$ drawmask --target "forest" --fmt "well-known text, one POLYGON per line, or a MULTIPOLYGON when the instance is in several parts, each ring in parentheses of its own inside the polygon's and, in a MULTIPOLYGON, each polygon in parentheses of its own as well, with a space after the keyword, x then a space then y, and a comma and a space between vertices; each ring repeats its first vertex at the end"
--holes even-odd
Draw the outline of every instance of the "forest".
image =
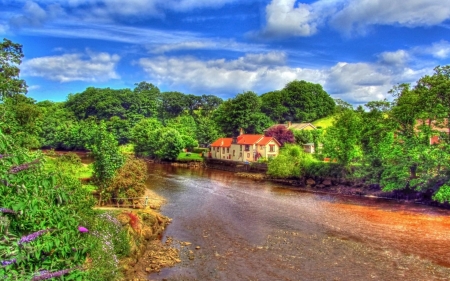
MULTIPOLYGON (((111 265, 97 264, 98 272, 76 270, 86 258, 86 253, 99 254, 99 242, 81 238, 77 228, 81 222, 92 227, 100 226, 107 231, 114 231, 114 224, 103 224, 92 208, 95 204, 88 191, 82 189, 77 178, 57 168, 45 168, 45 158, 40 149, 68 150, 89 150, 95 159, 93 170, 101 201, 124 192, 133 197, 142 193, 142 177, 131 183, 129 190, 120 190, 117 174, 132 170, 144 170, 138 158, 121 155, 119 147, 131 146, 134 156, 175 161, 182 150, 206 147, 218 138, 236 136, 241 128, 248 134, 261 134, 272 125, 288 122, 312 122, 326 117, 334 121, 332 125, 310 132, 281 130, 271 134, 283 140, 284 146, 276 159, 265 159, 271 176, 284 178, 318 176, 342 177, 358 179, 386 190, 409 190, 432 193, 434 200, 441 202, 450 202, 450 66, 437 66, 432 74, 421 78, 414 84, 397 84, 390 92, 391 100, 372 101, 354 108, 351 104, 331 97, 320 85, 304 81, 292 81, 283 88, 259 95, 251 91, 244 92, 226 100, 212 94, 194 95, 174 91, 162 92, 154 84, 144 81, 136 83, 134 89, 88 88, 80 93, 69 94, 64 102, 37 101, 27 96, 27 82, 20 78, 20 64, 24 56, 21 45, 4 38, 0 46, 0 166, 1 170, 0 203, 0 230, 3 234, 0 249, 0 279, 7 266, 15 265, 11 276, 44 268, 70 276, 69 280, 93 280, 111 265), (313 142, 320 148, 313 154, 304 153, 300 145, 313 142), (42 235, 44 242, 31 246, 26 244, 42 235), (40 262, 41 254, 49 256, 51 251, 56 257, 40 262), (49 213, 59 214, 45 219, 49 213), (324 158, 333 159, 329 164, 324 158), (127 164, 127 169, 119 170, 127 164)), ((113 252, 119 255, 128 251, 123 243, 116 240, 113 252)))

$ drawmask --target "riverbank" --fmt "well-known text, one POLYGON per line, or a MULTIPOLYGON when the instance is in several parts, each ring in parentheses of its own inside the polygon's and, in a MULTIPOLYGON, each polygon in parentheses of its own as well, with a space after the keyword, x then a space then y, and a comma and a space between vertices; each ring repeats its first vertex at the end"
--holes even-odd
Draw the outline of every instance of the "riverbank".
POLYGON ((413 190, 396 190, 388 192, 383 191, 379 185, 368 185, 361 182, 356 182, 343 179, 324 178, 290 179, 283 179, 271 177, 263 173, 238 172, 234 174, 239 177, 249 178, 251 179, 269 181, 286 185, 292 186, 293 189, 312 193, 333 194, 347 196, 373 198, 390 200, 394 200, 405 203, 410 203, 427 205, 441 208, 450 209, 450 205, 448 202, 444 203, 440 203, 432 199, 433 191, 431 190, 424 192, 413 190))

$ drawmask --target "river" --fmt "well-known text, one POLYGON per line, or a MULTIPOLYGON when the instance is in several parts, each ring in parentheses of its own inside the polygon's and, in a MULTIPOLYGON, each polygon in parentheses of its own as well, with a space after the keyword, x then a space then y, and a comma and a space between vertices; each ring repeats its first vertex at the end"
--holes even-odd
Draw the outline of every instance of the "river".
POLYGON ((161 212, 173 220, 164 233, 164 239, 172 236, 175 240, 192 242, 191 247, 180 247, 182 262, 175 266, 150 275, 149 280, 450 280, 450 211, 421 205, 403 204, 391 201, 306 193, 274 183, 235 177, 232 173, 216 170, 183 168, 166 165, 149 164, 150 177, 147 186, 168 200, 161 212))

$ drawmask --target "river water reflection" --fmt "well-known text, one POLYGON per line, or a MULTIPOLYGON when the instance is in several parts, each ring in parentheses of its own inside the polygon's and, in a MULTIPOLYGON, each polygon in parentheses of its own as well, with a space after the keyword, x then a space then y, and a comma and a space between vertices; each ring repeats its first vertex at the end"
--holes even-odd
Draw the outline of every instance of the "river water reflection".
POLYGON ((182 263, 149 276, 150 280, 367 280, 450 280, 450 212, 420 205, 399 204, 395 202, 305 193, 286 188, 278 184, 235 177, 232 173, 216 170, 179 168, 166 165, 150 164, 149 169, 151 175, 147 183, 150 188, 167 199, 167 204, 163 206, 162 213, 174 219, 163 234, 178 240, 191 242, 190 250, 194 251, 194 259, 189 258, 188 249, 182 248, 182 263))

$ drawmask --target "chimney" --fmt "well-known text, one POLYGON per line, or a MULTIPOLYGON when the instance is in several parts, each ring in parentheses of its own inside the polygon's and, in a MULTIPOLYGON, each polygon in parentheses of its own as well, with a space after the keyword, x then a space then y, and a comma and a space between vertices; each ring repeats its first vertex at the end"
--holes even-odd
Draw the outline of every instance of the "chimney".
POLYGON ((240 128, 240 132, 239 135, 243 135, 244 133, 243 128, 240 128))
POLYGON ((292 126, 292 122, 290 121, 288 121, 287 128, 290 128, 292 126))

